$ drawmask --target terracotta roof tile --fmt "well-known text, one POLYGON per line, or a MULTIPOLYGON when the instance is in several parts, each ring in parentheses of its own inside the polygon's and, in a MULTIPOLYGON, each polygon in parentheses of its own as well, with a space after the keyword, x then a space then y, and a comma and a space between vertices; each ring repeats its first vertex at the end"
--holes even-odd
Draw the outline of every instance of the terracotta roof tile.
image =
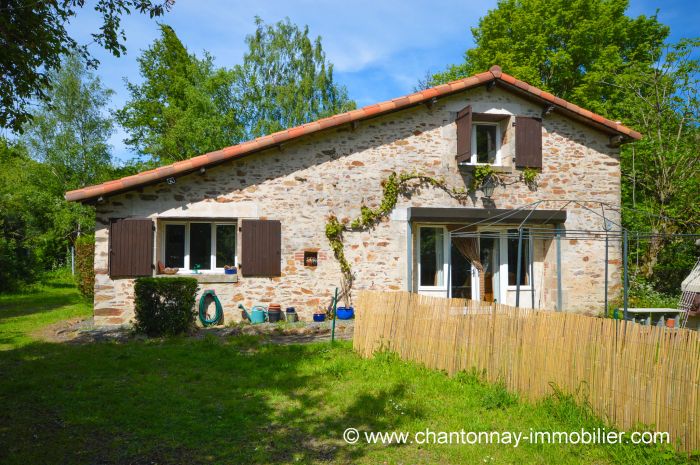
POLYGON ((502 74, 500 78, 502 81, 512 84, 514 84, 519 81, 518 80, 511 76, 507 74, 502 74))
POLYGON ((326 118, 268 135, 259 138, 166 166, 142 172, 138 174, 92 186, 67 192, 64 197, 70 201, 87 201, 94 200, 102 196, 115 194, 153 183, 160 182, 169 177, 188 174, 200 168, 269 148, 305 135, 399 110, 459 91, 475 87, 495 80, 533 97, 555 105, 593 124, 605 127, 630 139, 641 139, 641 134, 626 127, 575 105, 502 72, 501 68, 495 64, 488 71, 394 99, 326 118))

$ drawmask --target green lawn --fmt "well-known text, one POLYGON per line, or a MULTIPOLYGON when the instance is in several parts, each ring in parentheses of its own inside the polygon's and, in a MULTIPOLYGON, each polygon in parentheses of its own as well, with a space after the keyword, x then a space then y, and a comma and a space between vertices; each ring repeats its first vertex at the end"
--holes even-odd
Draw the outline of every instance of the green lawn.
POLYGON ((405 464, 454 463, 662 463, 664 454, 653 448, 622 446, 488 445, 345 445, 341 433, 350 426, 363 431, 432 431, 547 430, 573 431, 599 424, 568 403, 551 399, 534 406, 517 400, 500 388, 479 383, 474 376, 461 375, 453 379, 383 353, 369 361, 355 356, 349 343, 296 346, 266 346, 251 338, 194 340, 182 338, 84 345, 52 344, 31 340, 28 332, 67 317, 89 314, 89 307, 64 281, 44 285, 33 294, 0 297, 0 340, 5 350, 0 351, 0 464, 98 463, 117 464, 244 463, 368 463, 405 464))
POLYGON ((4 295, 0 294, 0 351, 19 348, 32 342, 31 332, 45 326, 70 318, 91 316, 92 305, 79 295, 69 275, 57 273, 21 294, 4 295))

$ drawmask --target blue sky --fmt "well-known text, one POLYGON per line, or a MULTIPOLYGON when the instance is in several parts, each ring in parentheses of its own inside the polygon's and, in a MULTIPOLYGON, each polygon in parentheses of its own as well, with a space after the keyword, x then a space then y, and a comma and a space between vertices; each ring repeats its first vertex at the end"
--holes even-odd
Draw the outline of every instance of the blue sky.
MULTIPOLYGON (((335 66, 337 81, 346 85, 350 96, 361 106, 396 97, 411 92, 419 80, 429 71, 434 72, 461 61, 465 50, 473 45, 470 28, 476 26, 479 18, 496 5, 496 0, 444 0, 440 1, 406 0, 356 0, 352 2, 333 0, 263 0, 252 1, 215 0, 176 0, 173 10, 157 20, 172 26, 189 50, 199 55, 206 50, 214 56, 218 65, 229 67, 241 62, 245 49, 244 37, 254 31, 253 17, 257 15, 267 22, 275 22, 287 16, 298 25, 308 25, 312 36, 320 35, 328 58, 335 66)), ((97 72, 105 85, 115 91, 111 107, 119 108, 128 98, 123 79, 139 82, 136 58, 158 35, 157 22, 142 15, 125 17, 123 23, 127 36, 127 54, 117 59, 93 45, 91 52, 102 62, 97 72)), ((673 38, 699 36, 700 10, 691 0, 631 0, 628 15, 653 14, 659 8, 660 21, 671 26, 673 38)), ((78 14, 70 26, 70 32, 82 43, 90 42, 89 34, 99 27, 98 16, 88 8, 78 14)), ((124 134, 118 127, 110 141, 117 159, 125 160, 135 157, 123 144, 124 134)))

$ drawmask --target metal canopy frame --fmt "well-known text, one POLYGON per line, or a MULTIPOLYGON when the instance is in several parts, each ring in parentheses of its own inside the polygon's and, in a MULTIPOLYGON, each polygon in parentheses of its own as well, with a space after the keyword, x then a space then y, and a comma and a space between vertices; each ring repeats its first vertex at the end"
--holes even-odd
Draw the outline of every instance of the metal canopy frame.
MULTIPOLYGON (((457 237, 500 238, 504 237, 504 232, 494 233, 475 231, 476 227, 487 229, 492 226, 513 225, 514 232, 505 232, 506 238, 518 238, 518 253, 516 275, 516 307, 520 307, 520 284, 522 273, 522 253, 524 229, 528 229, 528 239, 533 240, 553 240, 556 245, 557 293, 557 311, 563 311, 562 287, 561 240, 601 241, 605 243, 605 311, 608 312, 608 289, 609 285, 608 266, 610 241, 622 244, 623 286, 623 302, 624 318, 628 319, 629 297, 629 269, 627 256, 629 248, 629 231, 620 224, 612 220, 605 212, 615 212, 622 215, 622 207, 596 200, 564 199, 547 199, 530 203, 511 209, 491 209, 490 213, 478 216, 470 223, 451 231, 451 235, 457 237), (572 205, 592 213, 601 219, 601 229, 565 229, 566 209, 572 205), (533 225, 553 224, 555 228, 533 227, 533 225), (546 211, 542 206, 550 206, 546 211), (551 206, 559 207, 554 210, 551 206)), ((700 234, 664 234, 634 231, 637 241, 659 237, 700 237, 700 234)), ((531 285, 532 308, 535 308, 535 286, 533 278, 531 285)), ((534 260, 530 260, 530 277, 534 276, 533 269, 534 260)), ((449 209, 431 209, 436 211, 449 209)))

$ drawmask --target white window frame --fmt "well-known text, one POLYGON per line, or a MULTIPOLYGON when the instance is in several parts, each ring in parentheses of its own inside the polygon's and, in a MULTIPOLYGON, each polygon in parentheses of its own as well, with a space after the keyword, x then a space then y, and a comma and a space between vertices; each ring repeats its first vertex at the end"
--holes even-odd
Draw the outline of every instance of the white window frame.
POLYGON ((235 227, 236 236, 236 240, 233 265, 237 266, 239 256, 237 255, 239 239, 238 234, 237 221, 212 221, 200 220, 178 221, 160 221, 160 260, 165 264, 166 242, 166 226, 171 225, 185 225, 184 263, 184 267, 179 269, 178 274, 192 274, 193 270, 190 269, 190 225, 193 223, 203 223, 210 224, 211 229, 210 269, 202 270, 198 270, 203 274, 224 274, 224 267, 216 268, 216 234, 217 226, 229 225, 235 227))
POLYGON ((422 224, 418 226, 418 231, 415 250, 417 251, 417 267, 418 271, 417 276, 417 281, 418 291, 441 291, 448 292, 449 288, 450 256, 451 251, 450 248, 451 243, 450 234, 447 228, 444 224, 422 224), (420 251, 421 229, 443 229, 443 284, 440 286, 425 286, 421 285, 421 262, 420 251))
POLYGON ((472 152, 469 164, 474 165, 486 165, 501 166, 501 126, 499 122, 488 122, 472 121, 471 146, 471 150, 472 152), (478 163, 476 138, 477 140, 477 134, 476 130, 477 126, 496 126, 496 143, 497 147, 495 159, 493 163, 478 163))

